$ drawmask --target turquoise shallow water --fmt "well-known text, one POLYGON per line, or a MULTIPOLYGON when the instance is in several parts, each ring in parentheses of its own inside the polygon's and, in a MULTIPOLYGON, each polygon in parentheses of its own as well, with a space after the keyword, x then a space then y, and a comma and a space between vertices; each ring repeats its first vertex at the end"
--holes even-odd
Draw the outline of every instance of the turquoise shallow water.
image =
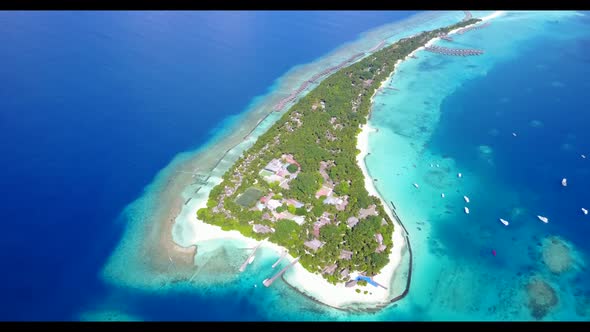
MULTIPOLYGON (((587 105, 582 94, 587 82, 580 73, 588 71, 587 48, 579 42, 588 39, 588 22, 585 16, 548 12, 544 13, 510 13, 493 21, 489 27, 454 37, 454 42, 439 41, 438 46, 484 49, 486 53, 480 57, 455 58, 424 52, 417 54, 420 59, 404 62, 390 84, 401 92, 388 90, 377 97, 370 124, 380 130, 370 137, 371 155, 366 159, 371 175, 378 179, 377 186, 387 199, 395 202, 399 214, 410 231, 415 263, 411 295, 399 305, 399 310, 412 312, 412 318, 421 320, 533 320, 527 306, 526 284, 532 275, 539 275, 557 291, 558 304, 543 318, 549 320, 588 320, 588 289, 586 263, 588 248, 580 236, 588 232, 588 221, 580 211, 590 194, 582 189, 587 183, 588 164, 580 165, 580 154, 590 146, 585 130, 574 124, 587 116, 587 105), (539 242, 547 235, 557 235, 574 245, 575 264, 569 272, 558 275, 551 273, 541 261, 539 242), (548 119, 560 119, 555 105, 541 106, 560 98, 567 101, 569 121, 558 129, 562 135, 552 135, 548 119), (559 182, 564 173, 577 181, 567 189, 574 193, 564 198, 559 182), (546 225, 535 218, 536 214, 551 215, 550 223, 546 225), (545 164, 539 176, 526 176, 540 164, 545 164), (546 119, 545 128, 534 128, 534 119, 546 119), (563 49, 570 50, 567 59, 575 64, 564 65, 563 49), (575 147, 563 146, 568 137, 576 139, 575 147), (509 227, 503 227, 498 218, 511 220, 509 227), (463 212, 465 205, 470 208, 469 216, 463 212), (556 160, 569 158, 558 166, 556 160), (464 201, 463 195, 470 197, 470 204, 464 201), (418 190, 413 187, 413 182, 421 185, 418 190), (580 72, 572 76, 572 68, 580 72), (575 199, 579 204, 567 204, 575 199)), ((394 320, 396 315, 393 311, 386 315, 394 320)))
MULTIPOLYGON (((553 168, 545 163, 524 164, 519 169, 511 166, 518 163, 509 153, 516 148, 511 132, 516 131, 523 145, 520 157, 526 152, 545 160, 560 159, 550 154, 538 154, 539 145, 528 145, 536 138, 553 136, 535 130, 549 130, 556 105, 543 110, 532 101, 545 100, 541 104, 569 98, 570 117, 584 118, 587 113, 583 100, 574 100, 563 87, 585 87, 564 67, 564 73, 557 73, 562 56, 537 56, 551 45, 555 55, 568 49, 567 58, 577 60, 570 67, 582 70, 587 66, 588 17, 566 11, 537 13, 509 13, 493 21, 489 27, 453 37, 453 42, 438 41, 441 46, 484 49, 486 53, 479 57, 453 58, 421 51, 416 58, 400 64, 390 85, 400 91, 384 90, 376 96, 369 124, 379 130, 369 136, 370 154, 366 160, 369 171, 386 201, 394 201, 399 214, 409 231, 414 255, 413 276, 410 294, 394 306, 373 314, 347 314, 315 304, 279 281, 269 289, 259 286, 277 257, 266 251, 240 276, 234 272, 246 255, 239 245, 215 242, 206 245, 211 251, 200 252, 196 259, 203 264, 191 283, 169 283, 164 275, 155 277, 133 267, 134 227, 141 227, 142 215, 157 203, 157 188, 168 175, 164 169, 143 198, 129 207, 127 214, 132 221, 124 240, 105 269, 108 282, 124 285, 89 308, 81 317, 101 317, 97 310, 109 317, 148 319, 159 316, 155 311, 162 303, 173 303, 180 308, 179 316, 197 319, 288 320, 530 320, 526 284, 532 275, 539 275, 557 291, 558 303, 543 319, 550 320, 588 320, 590 296, 585 264, 588 249, 575 233, 587 234, 588 221, 573 211, 566 222, 559 222, 561 211, 557 208, 565 198, 556 196, 560 187, 548 185, 542 195, 535 183, 539 178, 514 177, 539 164, 541 172, 550 173, 553 168), (540 243, 547 234, 560 236, 575 248, 573 269, 563 274, 551 274, 540 260, 540 243), (205 317, 192 307, 201 300, 225 309, 205 317), (134 303, 155 308, 137 316, 132 315, 134 303), (552 217, 548 225, 540 223, 534 216, 543 213, 552 217), (527 78, 548 83, 541 86, 526 86, 527 78), (500 216, 511 221, 509 228, 499 224, 500 216), (517 83, 511 84, 511 75, 525 76, 517 83), (125 281, 113 276, 125 268, 125 281), (517 99, 528 93, 540 91, 535 97, 517 99), (543 129, 531 122, 537 119, 545 124, 543 129), (468 216, 462 212, 465 204, 472 210, 468 216), (462 195, 468 195, 472 200, 467 205, 462 195), (551 73, 543 73, 544 68, 552 68, 551 73), (420 183, 418 191, 412 183, 420 183)), ((582 129, 571 125, 556 130, 564 134, 542 144, 556 144, 556 150, 573 158, 555 170, 556 175, 542 180, 559 182, 562 173, 569 171, 580 204, 589 197, 581 188, 587 179, 588 166, 573 163, 577 151, 590 150, 582 129)), ((457 21, 457 13, 444 15, 407 31, 407 35, 457 21)), ((251 137, 251 141, 277 117, 267 119, 251 137)), ((236 157, 248 142, 229 155, 228 161, 236 157)), ((215 176, 221 175, 229 163, 222 163, 215 176)), ((180 163, 188 154, 175 160, 180 163)))

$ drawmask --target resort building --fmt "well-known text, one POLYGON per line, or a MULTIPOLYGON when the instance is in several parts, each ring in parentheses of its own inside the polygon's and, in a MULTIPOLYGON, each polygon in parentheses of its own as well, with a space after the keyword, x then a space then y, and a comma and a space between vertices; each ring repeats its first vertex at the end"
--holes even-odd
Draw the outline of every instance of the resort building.
POLYGON ((323 246, 324 243, 318 240, 318 239, 314 239, 309 241, 304 242, 304 245, 315 252, 316 251, 323 246))
POLYGON ((349 260, 352 258, 353 252, 348 250, 342 250, 340 255, 339 257, 340 259, 349 260))
POLYGON ((345 283, 345 287, 349 287, 347 288, 353 287, 357 285, 357 280, 355 279, 351 280, 349 280, 349 281, 345 283))
POLYGON ((254 224, 253 227, 253 231, 256 233, 260 233, 262 234, 267 233, 271 233, 274 231, 269 227, 264 225, 254 224))
POLYGON ((376 205, 372 204, 366 209, 361 208, 359 211, 359 219, 364 219, 369 216, 377 216, 378 214, 378 213, 376 209, 376 205))
POLYGON ((323 269, 322 273, 326 274, 331 275, 334 273, 337 268, 337 264, 333 264, 329 266, 328 266, 323 269))
POLYGON ((378 232, 375 236, 376 240, 379 244, 379 245, 375 252, 378 253, 379 253, 383 252, 386 248, 386 247, 383 243, 383 236, 379 233, 378 232))
POLYGON ((323 196, 327 196, 331 195, 333 189, 328 186, 324 185, 316 192, 315 197, 318 198, 319 198, 323 196))
POLYGON ((264 168, 264 169, 274 173, 276 173, 282 169, 283 165, 278 159, 272 159, 264 168))
POLYGON ((345 278, 349 276, 349 271, 346 267, 346 269, 343 269, 340 273, 341 277, 345 278))
POLYGON ((348 226, 352 228, 353 227, 357 224, 358 224, 359 220, 358 218, 354 217, 349 217, 346 222, 348 226))
POLYGON ((271 210, 275 210, 279 207, 283 205, 282 204, 280 201, 273 199, 269 199, 265 206, 271 210))

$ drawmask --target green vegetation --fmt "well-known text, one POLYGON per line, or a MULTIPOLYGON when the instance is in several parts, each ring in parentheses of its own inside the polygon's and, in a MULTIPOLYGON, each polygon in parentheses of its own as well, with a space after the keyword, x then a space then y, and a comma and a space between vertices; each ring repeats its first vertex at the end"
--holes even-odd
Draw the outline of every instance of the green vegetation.
POLYGON ((296 165, 292 164, 290 164, 287 168, 287 170, 291 173, 295 173, 298 169, 298 167, 296 165))
MULTIPOLYGON (((332 283, 342 282, 339 271, 346 269, 372 275, 378 273, 388 262, 388 254, 392 247, 393 223, 387 215, 379 199, 369 195, 364 186, 364 177, 356 162, 357 151, 356 146, 360 126, 366 123, 371 104, 370 99, 378 87, 393 71, 395 63, 439 34, 477 22, 477 18, 443 28, 421 33, 401 40, 347 67, 341 69, 325 79, 313 90, 299 100, 224 174, 222 182, 211 190, 207 207, 198 211, 198 218, 208 223, 221 226, 225 230, 235 229, 245 235, 259 240, 265 238, 286 248, 309 271, 320 272, 326 267, 337 263, 336 273, 323 276, 332 283), (272 220, 272 211, 267 208, 261 211, 249 208, 254 201, 269 193, 283 204, 274 212, 287 212, 306 218, 302 226, 291 220, 272 220), (277 182, 268 183, 262 178, 275 174, 267 170, 260 172, 270 161, 290 153, 300 166, 291 165, 286 168, 289 174, 288 184, 277 182), (322 186, 334 184, 333 196, 348 198, 344 208, 338 209, 333 205, 323 204, 325 197, 315 198, 315 194, 322 186), (315 238, 314 224, 326 212, 331 221, 319 230, 319 239, 325 244, 315 252, 304 246, 304 242, 315 238), (351 229, 345 222, 351 217, 358 217, 360 209, 365 209, 375 204, 377 216, 368 216, 351 229), (274 233, 264 234, 253 233, 252 223, 264 225, 274 229, 274 233), (281 201, 286 198, 299 200, 305 207, 296 208, 281 201), (377 233, 382 234, 385 250, 378 251, 377 233), (343 249, 353 253, 350 260, 339 258, 343 249), (321 162, 328 162, 324 176, 319 172, 321 162), (254 195, 251 190, 255 184, 261 193, 254 195)), ((358 285, 366 285, 366 281, 360 280, 358 285)))
POLYGON ((250 187, 235 200, 235 202, 243 207, 249 208, 253 206, 263 195, 262 191, 259 189, 252 187, 250 187))

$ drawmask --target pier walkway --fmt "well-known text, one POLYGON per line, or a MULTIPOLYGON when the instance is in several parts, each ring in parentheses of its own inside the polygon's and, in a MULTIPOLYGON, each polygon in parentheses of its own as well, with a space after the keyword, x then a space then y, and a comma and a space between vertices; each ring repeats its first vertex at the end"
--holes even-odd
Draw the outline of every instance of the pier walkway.
POLYGON ((471 19, 472 17, 472 15, 470 11, 464 11, 465 17, 464 16, 463 21, 466 21, 471 19))
POLYGON ((299 260, 299 257, 297 257, 289 264, 271 278, 267 279, 266 278, 263 282, 264 286, 269 287, 270 287, 273 282, 279 277, 284 274, 284 272, 290 268, 292 266, 299 260))
POLYGON ((286 249, 285 252, 284 250, 280 257, 272 266, 273 269, 279 264, 286 255, 287 253, 286 249))
POLYGON ((241 272, 243 272, 249 263, 250 259, 254 256, 257 250, 260 246, 262 243, 262 241, 261 241, 254 247, 252 252, 241 266, 239 270, 241 272))

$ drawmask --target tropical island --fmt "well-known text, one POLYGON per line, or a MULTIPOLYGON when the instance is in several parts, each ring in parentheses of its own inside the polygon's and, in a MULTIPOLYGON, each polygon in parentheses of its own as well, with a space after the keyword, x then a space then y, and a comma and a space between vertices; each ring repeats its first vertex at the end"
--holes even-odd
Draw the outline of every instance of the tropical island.
MULTIPOLYGON (((357 283, 348 276, 353 272, 370 277, 379 273, 390 261, 389 254, 394 244, 392 238, 395 223, 387 212, 382 200, 368 192, 363 172, 357 163, 357 138, 370 113, 372 98, 382 82, 392 74, 397 63, 433 39, 457 29, 479 22, 479 19, 471 18, 446 27, 418 34, 398 41, 331 75, 298 101, 265 133, 250 147, 224 175, 221 182, 211 190, 206 206, 198 210, 197 217, 204 222, 221 227, 224 231, 237 230, 244 236, 258 240, 265 239, 286 249, 292 257, 299 257, 299 263, 311 273, 319 273, 332 284, 357 283)), ((358 285, 366 284, 365 280, 359 280, 358 285)))

